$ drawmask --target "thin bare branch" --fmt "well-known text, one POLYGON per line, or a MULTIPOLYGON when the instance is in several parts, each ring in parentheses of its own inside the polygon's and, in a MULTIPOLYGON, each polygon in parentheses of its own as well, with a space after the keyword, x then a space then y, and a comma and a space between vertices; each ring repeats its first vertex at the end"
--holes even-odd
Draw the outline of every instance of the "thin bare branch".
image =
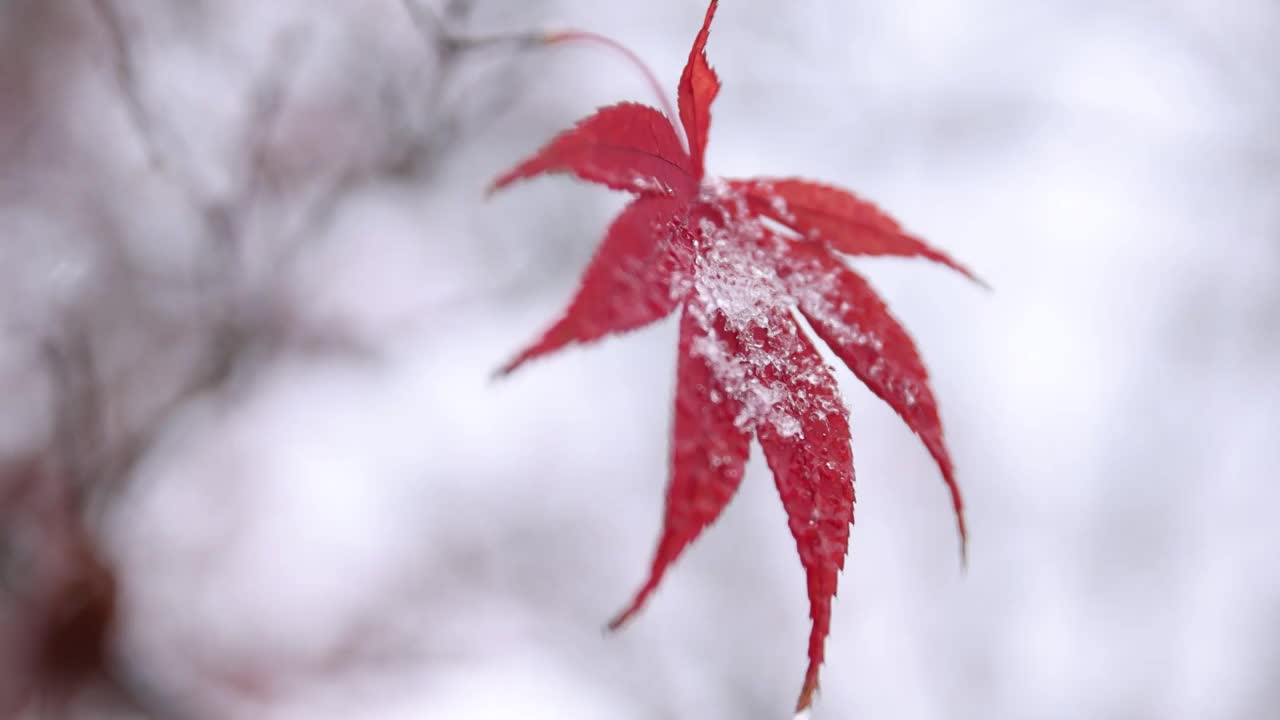
POLYGON ((59 465, 53 475, 65 479, 72 504, 78 507, 83 496, 95 483, 97 471, 101 469, 100 459, 106 415, 99 389, 100 382, 87 332, 78 327, 75 320, 68 318, 69 328, 58 338, 47 342, 43 348, 53 387, 54 414, 53 419, 52 456, 59 465))
POLYGON ((328 179, 312 200, 291 223, 291 227, 284 234, 285 239, 282 251, 278 258, 278 268, 284 268, 294 261, 310 239, 332 220, 343 198, 352 191, 363 181, 369 178, 371 171, 362 167, 357 163, 351 162, 328 179))
POLYGON ((122 96, 127 114, 147 160, 147 164, 154 170, 162 172, 166 170, 165 154, 161 148, 154 125, 140 94, 134 54, 122 16, 118 12, 113 0, 90 0, 90 4, 104 26, 112 53, 112 64, 117 84, 122 96))
MULTIPOLYGON (((429 52, 437 56, 442 63, 451 62, 460 55, 468 51, 501 47, 520 49, 532 48, 543 45, 547 33, 539 30, 511 33, 500 33, 480 35, 466 34, 452 30, 437 13, 417 0, 401 0, 402 5, 422 38, 429 52)), ((464 14, 465 10, 459 10, 462 5, 452 3, 449 9, 451 15, 464 14)))
POLYGON ((301 59, 311 37, 304 29, 297 28, 283 34, 275 46, 270 66, 273 70, 255 92, 249 116, 248 166, 239 204, 246 224, 253 213, 267 178, 271 147, 289 99, 301 59))

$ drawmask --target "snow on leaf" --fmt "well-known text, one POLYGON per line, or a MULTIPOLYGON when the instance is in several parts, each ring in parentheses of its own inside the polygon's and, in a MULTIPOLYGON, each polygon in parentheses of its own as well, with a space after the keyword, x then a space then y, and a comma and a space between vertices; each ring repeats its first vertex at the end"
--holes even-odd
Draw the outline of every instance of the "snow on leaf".
POLYGON ((544 172, 564 172, 640 195, 612 224, 563 317, 503 369, 509 371, 531 358, 652 323, 682 306, 671 466, 662 530, 647 578, 610 627, 618 628, 641 609, 674 561, 719 516, 740 485, 750 437, 758 438, 774 478, 805 574, 812 621, 807 665, 796 711, 808 709, 816 691, 839 573, 843 569, 854 505, 853 469, 848 416, 833 375, 799 324, 797 312, 862 382, 892 407, 932 453, 950 489, 963 547, 965 531, 960 497, 928 375, 911 338, 870 287, 835 254, 917 256, 941 262, 973 278, 967 269, 903 230, 892 218, 845 190, 803 180, 723 180, 705 175, 703 163, 712 104, 720 84, 706 60, 705 45, 717 4, 711 1, 678 86, 679 113, 690 151, 680 148, 677 128, 659 111, 628 103, 603 109, 497 180, 495 189, 544 172))
POLYGON ((985 283, 964 266, 904 230, 898 222, 871 203, 843 189, 805 180, 790 178, 786 179, 756 179, 730 182, 734 187, 748 196, 751 205, 757 212, 804 235, 827 244, 834 250, 851 255, 919 256, 946 265, 985 287, 985 283))
POLYGON ((813 243, 795 242, 786 244, 787 266, 782 273, 790 294, 797 298, 799 309, 817 334, 867 387, 889 405, 920 438, 938 466, 951 493, 963 554, 967 536, 962 500, 949 454, 944 442, 942 427, 927 371, 912 339, 869 284, 854 271, 813 243))
POLYGON ((780 404, 799 427, 799 433, 783 433, 777 422, 762 424, 757 434, 777 486, 806 576, 812 623, 809 645, 809 663, 796 710, 808 707, 818 686, 818 676, 830 623, 831 603, 837 592, 838 575, 844 564, 854 506, 854 476, 848 420, 833 377, 791 315, 779 312, 771 318, 770 325, 789 328, 787 332, 770 334, 764 339, 767 351, 785 359, 783 363, 767 366, 760 371, 765 378, 782 383, 793 390, 780 404))
POLYGON ((626 622, 642 605, 661 580, 666 570, 698 535, 719 516, 738 488, 748 454, 750 434, 734 423, 741 409, 738 400, 729 394, 711 368, 708 358, 693 348, 703 342, 718 343, 723 329, 705 324, 705 316, 686 307, 681 319, 677 374, 677 389, 672 447, 671 476, 667 491, 663 530, 648 578, 629 606, 609 624, 613 629, 626 622))

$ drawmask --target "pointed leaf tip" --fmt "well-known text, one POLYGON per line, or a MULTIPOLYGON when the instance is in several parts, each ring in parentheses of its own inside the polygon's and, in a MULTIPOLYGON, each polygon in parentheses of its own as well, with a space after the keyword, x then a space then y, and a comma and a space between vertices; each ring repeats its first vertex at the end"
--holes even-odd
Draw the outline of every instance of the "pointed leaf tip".
POLYGON ((498 372, 508 374, 524 363, 576 343, 590 343, 611 334, 631 331, 658 321, 673 312, 679 303, 678 284, 690 271, 692 249, 674 226, 680 206, 679 200, 663 196, 645 196, 635 200, 615 219, 582 276, 578 291, 561 317, 498 372))
POLYGON ((743 404, 724 384, 706 354, 728 354, 722 320, 690 298, 681 316, 670 474, 666 495, 662 531, 647 578, 628 606, 609 623, 609 629, 617 629, 638 612, 659 584, 669 568, 701 533, 717 519, 739 489, 749 451, 750 434, 737 423, 743 404))
POLYGON ((778 239, 777 244, 785 250, 786 283, 790 292, 797 298, 799 310, 814 331, 866 387, 892 408, 920 440, 935 462, 949 491, 960 537, 962 555, 966 552, 967 536, 962 495, 954 475, 954 466, 944 440, 942 423, 928 372, 912 337, 893 315, 870 284, 820 243, 778 239))
POLYGON ((521 354, 510 360, 505 364, 494 370, 491 374, 491 379, 495 381, 504 379, 509 376, 529 359, 529 352, 522 352, 521 354))
POLYGON ((816 690, 830 628, 832 604, 844 564, 854 515, 854 474, 848 415, 834 377, 815 347, 786 308, 770 310, 764 330, 748 340, 750 345, 763 345, 768 356, 777 359, 754 371, 761 386, 786 388, 765 421, 758 425, 757 436, 774 479, 806 578, 811 622, 808 649, 808 662, 797 711, 808 707, 816 690))
POLYGON ((678 89, 678 105, 680 118, 684 128, 695 177, 699 180, 705 175, 705 151, 709 136, 710 108, 719 91, 720 85, 717 75, 708 63, 705 48, 709 35, 710 26, 718 6, 717 0, 712 0, 708 6, 702 27, 695 38, 687 63, 682 74, 678 89))
MULTIPOLYGON (((631 620, 645 605, 684 550, 717 519, 738 488, 752 435, 758 438, 773 476, 805 575, 811 622, 806 671, 796 705, 797 718, 806 717, 817 693, 834 600, 846 556, 854 508, 854 475, 848 416, 833 375, 800 326, 796 311, 872 391, 888 403, 926 445, 950 490, 959 534, 962 566, 967 567, 967 523, 928 377, 913 341, 867 284, 844 264, 844 255, 918 256, 948 265, 988 291, 991 287, 971 271, 903 229, 892 217, 848 191, 800 179, 731 181, 727 191, 700 196, 712 104, 721 85, 705 54, 717 2, 711 0, 679 83, 677 122, 652 109, 626 104, 603 109, 494 182, 490 194, 518 180, 549 172, 568 173, 640 196, 611 226, 567 310, 542 336, 495 373, 499 377, 544 354, 651 323, 683 305, 671 462, 662 529, 645 581, 607 626, 612 632, 631 620), (771 219, 795 232, 772 232, 771 219)), ((570 35, 549 33, 543 42, 565 41, 570 35)))
POLYGON ((645 588, 640 591, 626 607, 607 622, 606 629, 610 632, 616 632, 632 618, 643 606, 651 592, 651 588, 645 588))
POLYGON ((807 679, 798 699, 795 710, 796 714, 796 720, 807 719, 817 688, 816 677, 811 683, 807 679))
POLYGON ((552 173, 571 173, 581 179, 639 195, 692 195, 697 188, 690 161, 671 122, 662 112, 644 105, 624 102, 603 108, 557 136, 530 157, 494 180, 490 187, 490 194, 521 180, 552 173))
POLYGON ((960 559, 962 570, 967 571, 968 567, 968 534, 965 508, 958 484, 952 475, 948 475, 945 479, 952 496, 953 508, 955 514, 960 547, 960 559))

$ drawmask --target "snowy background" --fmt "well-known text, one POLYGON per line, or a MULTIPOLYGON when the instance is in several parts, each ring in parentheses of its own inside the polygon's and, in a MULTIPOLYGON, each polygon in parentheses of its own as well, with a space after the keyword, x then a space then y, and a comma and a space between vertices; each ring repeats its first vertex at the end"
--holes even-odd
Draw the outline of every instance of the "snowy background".
MULTIPOLYGON (((39 441, 50 412, 35 337, 74 326, 90 337, 116 422, 145 425, 212 352, 210 306, 253 320, 225 375, 166 412, 102 527, 126 594, 117 650, 139 688, 183 717, 516 719, 787 718, 802 677, 807 620, 802 573, 760 456, 726 516, 689 551, 633 625, 613 636, 601 629, 642 578, 659 527, 675 355, 674 323, 560 354, 496 383, 490 373, 558 312, 621 197, 565 179, 539 180, 486 200, 488 180, 598 104, 653 98, 631 67, 597 48, 491 48, 445 54, 398 2, 118 2, 148 135, 140 137, 114 63, 112 36, 89 0, 0 1, 0 249, 6 341, 0 359, 6 394, 0 449, 13 453, 39 441)), ((797 174, 859 190, 991 282, 989 294, 930 264, 883 260, 858 262, 913 332, 929 365, 970 512, 970 570, 961 573, 947 493, 923 449, 887 407, 842 374, 852 406, 859 506, 814 718, 1270 718, 1280 714, 1280 493, 1272 483, 1280 455, 1280 98, 1279 7, 1269 0, 867 2, 724 0, 708 48, 725 86, 714 108, 708 167, 724 176, 797 174)), ((632 45, 673 89, 706 3, 476 0, 443 11, 464 36, 571 24, 632 45)))

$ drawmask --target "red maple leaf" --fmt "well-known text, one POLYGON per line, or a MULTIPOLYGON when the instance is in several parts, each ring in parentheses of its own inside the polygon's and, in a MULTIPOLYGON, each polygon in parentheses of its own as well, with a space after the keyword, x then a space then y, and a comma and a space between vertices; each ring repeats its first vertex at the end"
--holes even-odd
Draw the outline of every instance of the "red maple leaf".
POLYGON ((568 346, 649 325, 681 309, 672 458, 663 529, 648 578, 629 606, 610 623, 616 629, 641 607, 676 558, 722 511, 740 485, 752 435, 758 439, 773 474, 806 575, 812 622, 808 667, 796 708, 808 708, 816 689, 838 578, 846 555, 854 504, 853 469, 847 413, 831 371, 801 328, 798 314, 867 387, 891 406, 926 445, 950 489, 963 549, 966 536, 962 506, 928 375, 911 338, 864 279, 848 267, 840 255, 919 256, 940 262, 974 279, 969 271, 912 235, 871 204, 842 189, 797 179, 720 180, 704 174, 711 105, 720 84, 703 51, 717 3, 712 0, 678 86, 678 106, 688 151, 671 119, 653 108, 629 102, 602 108, 494 182, 494 190, 545 173, 566 173, 633 194, 634 199, 611 224, 564 315, 501 370, 506 374, 525 362, 568 346))

